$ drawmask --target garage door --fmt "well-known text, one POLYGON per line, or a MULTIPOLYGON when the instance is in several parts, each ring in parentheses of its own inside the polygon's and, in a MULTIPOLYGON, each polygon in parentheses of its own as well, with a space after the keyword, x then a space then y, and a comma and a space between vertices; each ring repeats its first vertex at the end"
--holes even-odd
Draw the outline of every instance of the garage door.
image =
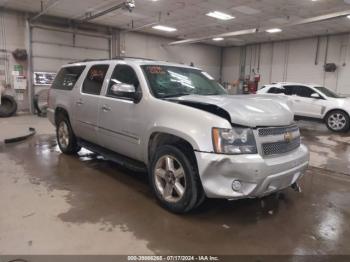
POLYGON ((32 60, 33 72, 56 72, 62 65, 73 61, 87 59, 106 59, 110 57, 110 45, 109 36, 103 37, 97 37, 76 33, 66 32, 62 32, 50 29, 46 29, 38 27, 33 27, 32 34, 32 60))

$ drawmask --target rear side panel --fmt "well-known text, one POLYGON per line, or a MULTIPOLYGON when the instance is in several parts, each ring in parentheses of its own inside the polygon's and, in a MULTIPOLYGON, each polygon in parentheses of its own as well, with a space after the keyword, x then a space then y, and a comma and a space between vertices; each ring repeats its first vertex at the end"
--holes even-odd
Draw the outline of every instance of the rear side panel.
POLYGON ((56 109, 60 108, 65 110, 68 112, 73 129, 74 131, 74 104, 75 98, 79 93, 78 87, 80 86, 85 74, 86 69, 86 65, 69 65, 61 68, 56 77, 50 89, 49 94, 49 100, 48 117, 51 123, 55 126, 55 113, 56 109))

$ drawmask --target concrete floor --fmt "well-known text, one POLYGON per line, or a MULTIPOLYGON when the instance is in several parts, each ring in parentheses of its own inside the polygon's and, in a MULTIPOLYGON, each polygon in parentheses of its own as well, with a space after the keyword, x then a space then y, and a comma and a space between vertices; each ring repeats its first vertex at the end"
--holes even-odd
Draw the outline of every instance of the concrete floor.
POLYGON ((301 122, 304 143, 309 145, 311 152, 311 166, 302 180, 303 192, 299 194, 289 189, 280 194, 261 199, 230 202, 223 200, 209 200, 197 211, 187 215, 180 216, 172 214, 159 207, 151 193, 144 174, 138 174, 122 169, 116 164, 104 161, 95 155, 83 150, 79 156, 67 156, 60 153, 55 142, 54 130, 46 119, 30 116, 22 116, 6 119, 0 119, 0 139, 21 128, 32 126, 37 128, 38 134, 26 141, 10 145, 0 143, 0 254, 192 254, 350 254, 350 165, 350 136, 329 133, 322 125, 301 122))

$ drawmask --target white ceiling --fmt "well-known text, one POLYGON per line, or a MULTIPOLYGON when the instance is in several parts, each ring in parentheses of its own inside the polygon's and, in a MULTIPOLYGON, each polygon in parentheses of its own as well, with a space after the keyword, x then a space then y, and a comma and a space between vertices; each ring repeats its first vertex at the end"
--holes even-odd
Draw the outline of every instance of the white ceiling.
MULTIPOLYGON (((132 13, 125 10, 118 10, 90 21, 99 24, 118 27, 124 29, 131 29, 132 24, 137 27, 157 22, 160 16, 160 24, 177 28, 177 32, 169 33, 157 31, 148 26, 139 31, 182 39, 208 36, 223 33, 251 28, 268 27, 279 27, 285 24, 303 19, 346 10, 350 10, 350 4, 346 4, 344 0, 320 0, 316 1, 306 0, 160 0, 156 1, 148 0, 136 0, 136 6, 132 13), (225 21, 218 20, 205 15, 207 12, 216 10, 228 13, 236 17, 236 19, 225 21)), ((264 32, 251 35, 240 36, 217 43, 210 41, 208 43, 220 45, 229 45, 260 42, 297 38, 318 35, 350 32, 350 19, 344 17, 332 20, 305 25, 294 26, 285 28, 282 33, 272 35, 264 32)), ((121 0, 58 0, 57 4, 50 8, 47 14, 55 16, 76 19, 83 17, 88 12, 94 13, 104 10, 124 1, 121 0)), ((41 0, 0 0, 0 6, 4 6, 9 8, 37 13, 40 12, 41 0)), ((51 1, 44 0, 44 5, 51 1)))

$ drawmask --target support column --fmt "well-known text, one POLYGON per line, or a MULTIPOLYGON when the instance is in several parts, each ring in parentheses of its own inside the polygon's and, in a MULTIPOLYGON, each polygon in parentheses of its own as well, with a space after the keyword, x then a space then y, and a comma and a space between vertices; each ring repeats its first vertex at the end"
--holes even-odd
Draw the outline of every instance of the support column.
POLYGON ((28 99, 28 103, 30 112, 34 114, 34 109, 33 100, 35 92, 34 93, 33 76, 33 71, 32 50, 32 28, 30 24, 29 18, 27 16, 26 23, 26 35, 25 39, 26 43, 26 49, 28 54, 27 63, 27 81, 28 99))

